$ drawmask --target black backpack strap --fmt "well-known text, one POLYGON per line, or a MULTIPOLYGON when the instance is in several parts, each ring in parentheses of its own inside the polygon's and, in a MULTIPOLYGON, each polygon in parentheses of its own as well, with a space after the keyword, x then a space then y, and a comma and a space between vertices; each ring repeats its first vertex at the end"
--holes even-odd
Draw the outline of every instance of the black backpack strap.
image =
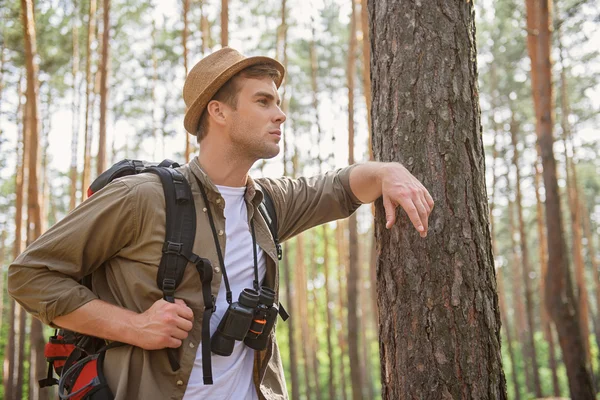
MULTIPOLYGON (((162 256, 157 276, 157 285, 162 290, 165 301, 174 302, 175 290, 182 280, 187 263, 197 261, 192 252, 196 229, 196 213, 192 193, 189 184, 183 175, 175 169, 155 166, 146 168, 143 172, 149 172, 158 175, 162 183, 166 205, 166 232, 162 256)), ((174 372, 180 368, 176 349, 168 349, 168 358, 174 372)))
POLYGON ((209 260, 204 258, 199 258, 196 263, 196 267, 199 274, 202 286, 203 299, 205 307, 203 315, 202 334, 201 343, 203 375, 204 385, 213 384, 211 356, 211 347, 210 343, 211 339, 210 332, 210 321, 212 314, 216 309, 216 302, 211 290, 211 284, 213 273, 213 269, 209 260))
POLYGON ((270 194, 261 185, 263 196, 263 200, 258 207, 260 212, 265 220, 271 233, 274 240, 277 252, 278 259, 282 261, 282 247, 279 241, 278 230, 278 223, 276 211, 273 200, 270 194))

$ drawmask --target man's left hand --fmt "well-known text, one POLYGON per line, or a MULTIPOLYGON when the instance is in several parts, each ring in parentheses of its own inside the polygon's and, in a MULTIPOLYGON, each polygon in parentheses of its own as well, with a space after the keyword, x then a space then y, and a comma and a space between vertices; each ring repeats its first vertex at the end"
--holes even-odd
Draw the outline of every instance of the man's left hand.
POLYGON ((404 166, 399 163, 388 163, 383 170, 381 176, 383 203, 386 215, 386 228, 390 229, 396 221, 396 209, 398 205, 402 207, 408 215, 412 223, 419 233, 421 237, 426 237, 428 229, 428 219, 434 206, 434 202, 430 194, 420 181, 413 176, 404 166))

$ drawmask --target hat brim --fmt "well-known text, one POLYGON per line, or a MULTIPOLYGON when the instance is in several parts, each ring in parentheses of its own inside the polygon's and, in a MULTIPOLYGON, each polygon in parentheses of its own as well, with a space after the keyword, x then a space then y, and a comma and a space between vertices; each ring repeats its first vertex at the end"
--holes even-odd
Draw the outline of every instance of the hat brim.
POLYGON ((254 65, 263 64, 268 64, 276 68, 280 73, 280 78, 275 81, 276 87, 279 88, 285 74, 285 69, 282 64, 272 58, 260 56, 246 58, 232 65, 215 78, 198 97, 187 110, 184 119, 184 127, 188 133, 195 135, 196 133, 199 121, 206 107, 210 101, 222 86, 234 76, 244 69, 254 65))

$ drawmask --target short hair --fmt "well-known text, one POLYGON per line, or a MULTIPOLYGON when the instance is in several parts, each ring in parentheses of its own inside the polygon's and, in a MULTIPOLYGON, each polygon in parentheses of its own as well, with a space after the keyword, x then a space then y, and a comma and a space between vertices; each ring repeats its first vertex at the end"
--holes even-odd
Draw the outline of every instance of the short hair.
MULTIPOLYGON (((239 78, 271 78, 275 81, 281 80, 281 74, 279 70, 270 64, 263 63, 254 65, 244 69, 236 74, 223 85, 211 99, 210 101, 216 100, 224 103, 236 110, 238 97, 241 88, 239 84, 239 78)), ((208 131, 209 118, 209 114, 205 108, 200 118, 196 131, 196 135, 198 143, 205 137, 208 131)))

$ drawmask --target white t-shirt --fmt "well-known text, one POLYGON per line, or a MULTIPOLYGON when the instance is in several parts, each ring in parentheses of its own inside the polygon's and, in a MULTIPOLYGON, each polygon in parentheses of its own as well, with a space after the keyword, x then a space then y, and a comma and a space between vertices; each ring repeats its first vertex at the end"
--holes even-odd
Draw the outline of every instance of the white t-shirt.
MULTIPOLYGON (((204 385, 203 381, 202 360, 202 345, 198 346, 196 357, 183 400, 209 399, 222 400, 258 400, 252 377, 254 358, 254 350, 245 345, 242 341, 235 341, 233 352, 228 358, 211 353, 212 363, 213 385, 204 385)), ((246 204, 244 200, 245 187, 233 187, 217 186, 225 202, 225 219, 226 245, 224 257, 225 267, 233 297, 233 302, 237 301, 240 293, 245 288, 253 288, 254 272, 254 259, 252 247, 252 238, 248 220, 246 204)), ((222 278, 216 302, 217 307, 211 318, 210 325, 211 337, 216 330, 229 305, 226 300, 226 289, 222 278)), ((266 263, 265 254, 257 244, 259 282, 263 282, 266 272, 266 263)), ((214 241, 205 245, 214 246, 214 241)))

